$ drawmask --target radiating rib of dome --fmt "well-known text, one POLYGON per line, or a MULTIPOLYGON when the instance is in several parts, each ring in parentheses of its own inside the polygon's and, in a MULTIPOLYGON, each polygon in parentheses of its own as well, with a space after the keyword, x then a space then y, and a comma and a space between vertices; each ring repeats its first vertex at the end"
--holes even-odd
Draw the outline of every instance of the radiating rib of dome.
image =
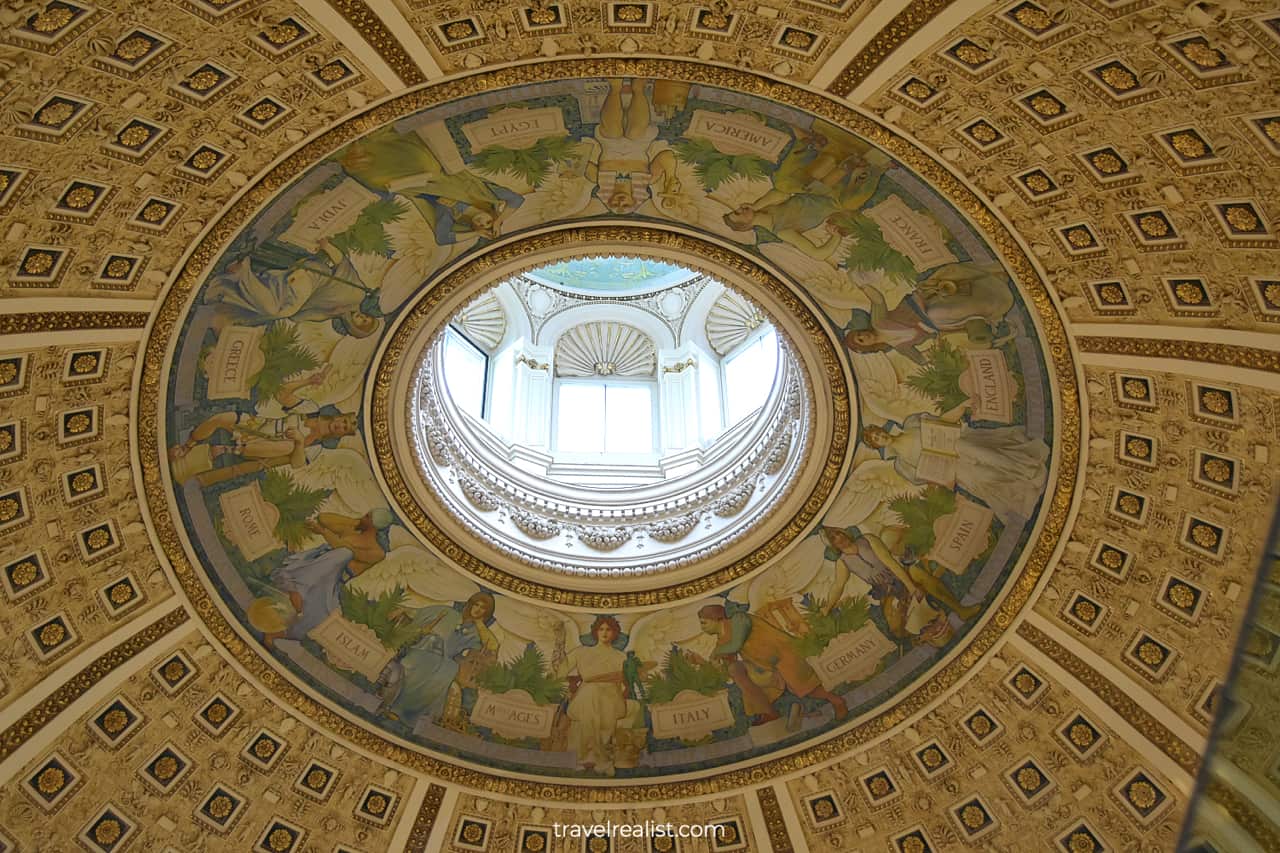
POLYGON ((708 312, 705 324, 706 335, 709 343, 718 355, 725 355, 749 336, 764 320, 764 315, 741 295, 731 290, 726 290, 716 301, 708 312))
POLYGON ((497 298, 490 292, 478 298, 459 311, 454 322, 471 340, 489 350, 494 349, 502 340, 506 332, 507 322, 505 313, 497 298))
POLYGON ((656 366, 656 352, 654 342, 641 331, 626 324, 604 321, 580 324, 568 330, 557 341, 555 352, 556 373, 560 376, 616 376, 633 377, 654 375, 656 366))

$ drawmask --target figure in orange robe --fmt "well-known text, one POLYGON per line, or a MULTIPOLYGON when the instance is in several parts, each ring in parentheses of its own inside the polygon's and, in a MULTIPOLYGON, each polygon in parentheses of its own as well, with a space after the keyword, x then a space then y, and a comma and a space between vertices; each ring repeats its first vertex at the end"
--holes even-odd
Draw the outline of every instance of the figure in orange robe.
POLYGON ((837 721, 848 715, 848 709, 844 700, 823 688, 817 674, 795 648, 792 636, 762 619, 742 611, 728 616, 723 605, 708 605, 699 610, 698 616, 703 632, 717 638, 718 643, 712 655, 727 663, 729 674, 742 693, 746 713, 750 716, 752 725, 759 725, 780 718, 774 703, 784 689, 801 698, 810 696, 824 700, 832 705, 837 721))

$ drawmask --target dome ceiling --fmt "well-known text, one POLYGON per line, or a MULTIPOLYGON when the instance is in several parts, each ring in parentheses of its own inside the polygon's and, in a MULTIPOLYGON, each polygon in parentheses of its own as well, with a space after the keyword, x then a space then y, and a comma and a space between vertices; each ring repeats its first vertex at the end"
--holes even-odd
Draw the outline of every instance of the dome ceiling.
POLYGON ((688 272, 677 265, 649 259, 629 257, 590 257, 554 263, 538 269, 536 277, 552 284, 587 292, 612 295, 625 295, 659 290, 679 284, 688 277, 688 272))
MULTIPOLYGON (((1037 327, 1062 335, 1056 314, 1030 314, 1023 292, 1043 292, 1021 256, 1004 259, 911 167, 934 164, 896 139, 904 163, 850 131, 785 104, 808 99, 776 89, 771 103, 728 89, 673 80, 681 68, 651 64, 652 77, 554 80, 420 109, 343 146, 297 177, 240 232, 195 292, 175 340, 164 416, 169 476, 196 564, 263 655, 376 732, 478 766, 540 776, 643 778, 740 765, 852 728, 920 685, 969 644, 988 607, 1001 603, 1011 579, 1044 570, 1021 559, 1049 483, 1055 424, 1079 415, 1054 410, 1054 382, 1074 384, 1069 364, 1048 368, 1037 327), (376 467, 394 484, 409 462, 390 459, 372 435, 388 428, 383 397, 372 390, 380 338, 408 302, 450 300, 450 283, 434 284, 441 270, 514 236, 618 218, 692 231, 773 265, 785 288, 822 306, 793 346, 808 350, 824 335, 841 343, 840 367, 858 384, 856 412, 822 405, 821 452, 843 476, 837 489, 814 492, 782 538, 752 540, 745 560, 720 546, 696 552, 682 585, 632 597, 668 605, 660 611, 611 607, 612 594, 583 600, 591 609, 565 609, 554 586, 519 596, 493 586, 493 570, 435 536, 415 542, 415 509, 379 488, 376 467), (1003 263, 1023 272, 1016 286, 1003 263)), ((765 478, 730 480, 708 516, 789 516, 785 506, 751 500, 765 478)), ((646 534, 605 514, 575 532, 584 559, 646 534)), ((571 534, 543 510, 495 499, 497 511, 534 542, 571 534)), ((826 110, 868 135, 881 129, 829 105, 826 110)), ((677 499, 658 523, 685 519, 691 510, 677 499)), ((1025 592, 1002 602, 1009 617, 1025 603, 1025 592)), ((1052 543, 1063 520, 1059 511, 1042 534, 1052 543)), ((628 272, 617 261, 588 275, 628 272)), ((381 361, 404 352, 400 333, 381 361)), ((557 375, 573 365, 557 348, 557 375)), ((586 270, 586 260, 562 263, 569 273, 586 270)), ((975 217, 986 211, 961 193, 975 217)))
MULTIPOLYGON (((0 213, 6 241, 0 345, 0 618, 13 639, 0 668, 0 843, 155 849, 531 850, 557 843, 556 825, 678 819, 725 826, 740 850, 1173 849, 1189 808, 1266 538, 1280 401, 1275 198, 1280 167, 1280 22, 1265 4, 1176 8, 1094 0, 964 7, 926 2, 713 3, 679 10, 654 2, 491 4, 252 0, 95 4, 58 0, 2 10, 0 213), (554 288, 588 297, 608 281, 642 294, 665 288, 673 264, 726 281, 763 307, 803 364, 815 405, 813 445, 789 450, 807 473, 760 516, 759 548, 708 554, 650 589, 609 592, 521 573, 463 541, 459 527, 411 482, 403 404, 416 342, 496 282, 549 263, 554 288)), ((1264 850, 1279 793, 1270 746, 1258 746, 1210 785, 1194 831, 1219 849, 1264 850)), ((1275 596, 1262 586, 1243 664, 1264 679, 1274 668, 1275 596)), ((1257 744, 1269 694, 1256 685, 1220 726, 1257 744)), ((501 337, 501 310, 480 301, 468 322, 501 337)), ((654 529, 681 536, 688 519, 674 516, 654 529)))

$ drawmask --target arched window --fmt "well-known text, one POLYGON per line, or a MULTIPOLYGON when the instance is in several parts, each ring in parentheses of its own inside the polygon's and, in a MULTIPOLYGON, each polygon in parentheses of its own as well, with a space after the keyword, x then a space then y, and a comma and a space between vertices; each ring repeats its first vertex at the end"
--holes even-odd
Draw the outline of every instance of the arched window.
POLYGON ((597 276, 638 272, 625 263, 568 261, 552 267, 574 285, 549 281, 536 271, 506 281, 461 309, 439 340, 438 363, 452 404, 469 418, 485 446, 529 471, 566 483, 612 487, 656 483, 694 471, 724 457, 752 428, 755 416, 774 399, 785 358, 777 332, 760 309, 739 292, 707 277, 669 265, 632 264, 649 278, 639 282, 597 276))
POLYGON ((478 346, 452 325, 446 329, 442 350, 445 377, 450 395, 459 409, 478 419, 482 419, 487 411, 486 401, 487 397, 488 355, 478 346))
POLYGON ((656 393, 656 348, 651 338, 632 326, 619 322, 600 321, 579 324, 566 331, 556 342, 554 358, 556 375, 554 411, 553 450, 557 455, 598 454, 651 454, 656 451, 659 428, 658 397, 656 393))
POLYGON ((732 426, 762 406, 768 398, 773 383, 761 381, 761 377, 774 377, 777 368, 778 350, 776 333, 771 325, 761 324, 750 337, 723 358, 725 424, 732 426))
POLYGON ((559 455, 591 453, 620 454, 650 454, 654 452, 657 415, 653 383, 598 379, 558 380, 556 388, 555 436, 553 450, 559 455))

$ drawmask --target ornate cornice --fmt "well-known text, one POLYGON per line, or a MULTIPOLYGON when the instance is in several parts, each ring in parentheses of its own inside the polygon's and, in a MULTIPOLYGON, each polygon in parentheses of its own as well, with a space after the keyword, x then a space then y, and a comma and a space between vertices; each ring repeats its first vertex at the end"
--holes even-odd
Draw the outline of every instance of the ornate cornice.
POLYGON ((1265 850, 1280 850, 1280 832, 1273 818, 1266 815, 1258 809, 1246 798, 1228 784, 1218 779, 1211 779, 1204 788, 1204 797, 1221 806, 1239 826, 1265 850))
POLYGON ((1280 351, 1260 349, 1236 345, 1195 341, 1143 338, 1098 336, 1087 336, 1074 339, 1081 352, 1103 354, 1184 360, 1276 373, 1280 373, 1280 351))
POLYGON ((426 853, 428 844, 431 834, 439 815, 445 793, 445 788, 437 784, 429 784, 426 791, 425 796, 416 816, 404 849, 408 853, 426 853))
POLYGON ((846 97, 871 75, 873 71, 910 38, 949 6, 955 0, 914 0, 893 18, 888 25, 881 29, 845 67, 826 90, 839 97, 846 97))
POLYGON ((794 853, 795 848, 790 839, 786 826, 785 821, 776 792, 771 787, 759 788, 757 794, 770 844, 775 853, 794 853))
POLYGON ((362 0, 325 0, 348 23, 355 29, 364 40, 391 69, 407 88, 427 82, 426 76, 412 59, 404 47, 376 13, 362 0))
POLYGON ((0 314, 0 335, 79 330, 122 329, 140 329, 145 327, 150 315, 145 312, 103 311, 51 311, 23 313, 0 314))

